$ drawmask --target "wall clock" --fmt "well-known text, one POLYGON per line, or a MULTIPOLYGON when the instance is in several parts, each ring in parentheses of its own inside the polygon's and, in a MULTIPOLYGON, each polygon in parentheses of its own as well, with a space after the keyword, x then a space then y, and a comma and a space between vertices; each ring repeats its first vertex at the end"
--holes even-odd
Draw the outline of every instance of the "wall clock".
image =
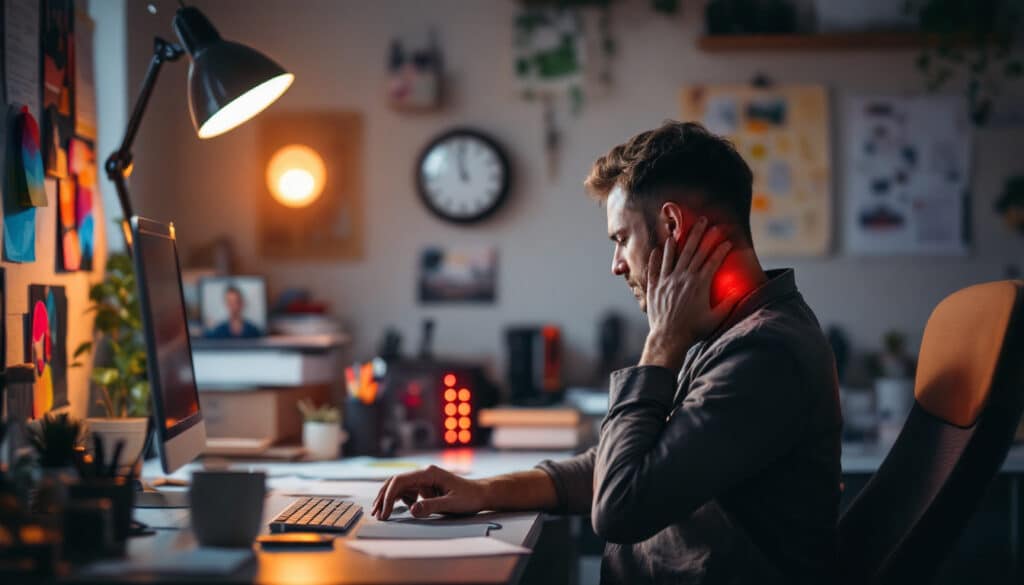
POLYGON ((418 160, 416 171, 416 182, 419 195, 429 210, 439 217, 448 221, 465 224, 480 221, 495 212, 507 198, 510 185, 510 167, 508 157, 495 140, 475 130, 460 128, 448 131, 434 139, 424 150, 418 160))

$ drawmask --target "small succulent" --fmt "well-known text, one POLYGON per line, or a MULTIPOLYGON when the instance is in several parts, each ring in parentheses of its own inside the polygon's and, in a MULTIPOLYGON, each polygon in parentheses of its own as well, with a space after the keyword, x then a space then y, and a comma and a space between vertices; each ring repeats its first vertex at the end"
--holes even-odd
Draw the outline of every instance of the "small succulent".
POLYGON ((302 414, 303 418, 305 422, 333 423, 339 423, 341 420, 341 413, 338 408, 328 404, 324 404, 317 407, 308 399, 304 399, 298 402, 298 408, 302 414))
POLYGON ((39 466, 46 468, 53 468, 69 466, 74 464, 75 453, 76 449, 82 442, 84 433, 84 427, 81 421, 72 417, 67 413, 46 413, 43 418, 28 424, 27 434, 28 442, 36 452, 39 466))

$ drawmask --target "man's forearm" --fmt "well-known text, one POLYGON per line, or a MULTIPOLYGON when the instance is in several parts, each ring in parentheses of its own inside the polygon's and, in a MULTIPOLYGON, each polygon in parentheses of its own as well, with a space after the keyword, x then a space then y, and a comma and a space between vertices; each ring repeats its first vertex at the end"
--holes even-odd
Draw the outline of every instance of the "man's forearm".
POLYGON ((547 473, 538 469, 511 473, 480 480, 484 488, 484 508, 489 510, 502 511, 533 510, 548 510, 557 506, 558 500, 554 484, 547 473))

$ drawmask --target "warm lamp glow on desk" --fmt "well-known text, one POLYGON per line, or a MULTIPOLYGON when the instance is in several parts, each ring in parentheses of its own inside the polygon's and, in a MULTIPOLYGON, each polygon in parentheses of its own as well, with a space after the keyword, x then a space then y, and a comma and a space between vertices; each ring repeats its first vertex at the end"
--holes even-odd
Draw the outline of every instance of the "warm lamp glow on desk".
POLYGON ((172 23, 182 45, 174 44, 158 37, 154 39, 154 53, 120 147, 106 161, 105 168, 109 178, 115 185, 123 214, 122 225, 130 249, 130 231, 127 223, 134 214, 125 181, 132 171, 131 148, 163 62, 177 60, 187 52, 191 58, 189 73, 189 104, 192 121, 198 136, 203 139, 214 137, 229 131, 257 115, 280 97, 293 84, 294 76, 271 59, 247 46, 224 40, 206 17, 196 7, 186 7, 183 2, 172 23))

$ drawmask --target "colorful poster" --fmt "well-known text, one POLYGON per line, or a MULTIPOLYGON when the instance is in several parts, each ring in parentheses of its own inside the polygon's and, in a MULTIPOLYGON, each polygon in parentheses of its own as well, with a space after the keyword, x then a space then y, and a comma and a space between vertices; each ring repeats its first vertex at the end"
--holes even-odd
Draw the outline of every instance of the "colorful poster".
POLYGON ((51 409, 67 405, 67 351, 66 347, 67 327, 67 300, 64 287, 43 285, 29 285, 29 312, 25 317, 25 359, 35 368, 36 378, 33 394, 33 418, 37 418, 51 409))
POLYGON ((77 227, 76 212, 76 188, 75 181, 70 179, 58 180, 58 197, 59 201, 57 243, 58 249, 57 267, 63 271, 78 271, 81 267, 81 249, 77 227))
POLYGON ((844 106, 844 196, 846 201, 844 227, 846 249, 855 254, 876 255, 896 253, 912 254, 962 255, 967 253, 965 226, 970 176, 970 127, 959 96, 923 96, 909 97, 864 96, 846 99, 844 106))
POLYGON ((73 68, 74 58, 72 25, 74 14, 72 0, 44 0, 41 39, 43 67, 43 140, 46 172, 50 177, 67 178, 67 143, 73 128, 73 68))
POLYGON ((825 256, 830 247, 832 207, 828 99, 824 86, 786 86, 758 88, 747 85, 685 87, 681 94, 682 120, 700 122, 712 132, 730 139, 754 172, 751 226, 755 247, 761 257, 796 256, 825 256))
POLYGON ((24 207, 18 184, 20 180, 24 180, 25 171, 21 161, 22 156, 21 152, 22 146, 19 133, 15 130, 19 125, 20 108, 8 107, 0 128, 0 136, 4 141, 4 148, 0 150, 0 156, 4 157, 1 169, 3 176, 2 200, 3 212, 3 259, 12 262, 35 262, 36 208, 32 206, 24 207))
POLYGON ((96 162, 93 147, 86 141, 76 138, 71 138, 68 148, 68 167, 72 178, 59 181, 59 210, 57 216, 57 265, 59 270, 64 271, 91 270, 94 250, 94 225, 93 204, 95 200, 96 176, 96 162))
POLYGON ((27 106, 23 106, 16 118, 15 130, 16 150, 10 154, 15 162, 15 187, 17 191, 17 198, 22 207, 45 207, 48 203, 44 186, 44 173, 40 148, 40 138, 38 125, 27 106))

